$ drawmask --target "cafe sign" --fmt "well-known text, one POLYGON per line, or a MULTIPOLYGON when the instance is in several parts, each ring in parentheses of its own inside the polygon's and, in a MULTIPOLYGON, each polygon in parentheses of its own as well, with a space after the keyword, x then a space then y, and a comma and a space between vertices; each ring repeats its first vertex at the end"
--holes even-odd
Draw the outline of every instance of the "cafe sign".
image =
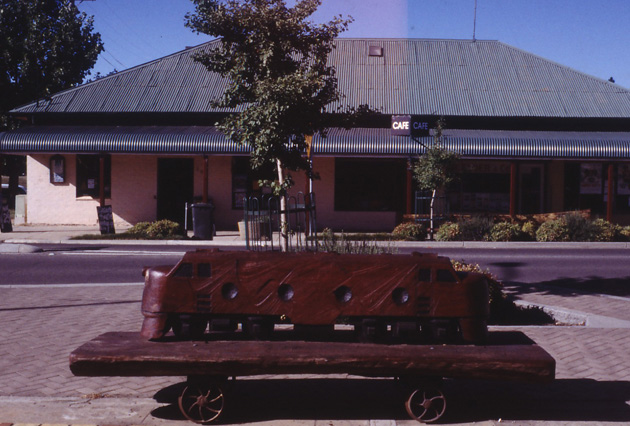
POLYGON ((429 136, 429 122, 425 117, 406 115, 399 115, 397 116, 392 116, 392 126, 391 124, 392 135, 397 136, 429 136))

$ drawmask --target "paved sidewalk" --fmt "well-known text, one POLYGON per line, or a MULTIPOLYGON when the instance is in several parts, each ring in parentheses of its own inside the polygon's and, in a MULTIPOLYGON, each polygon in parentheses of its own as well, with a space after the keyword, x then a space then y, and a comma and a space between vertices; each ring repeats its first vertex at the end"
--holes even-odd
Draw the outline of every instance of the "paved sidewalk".
MULTIPOLYGON (((185 377, 124 378, 74 377, 68 367, 68 355, 75 348, 106 331, 138 331, 142 320, 139 310, 142 285, 80 286, 0 287, 0 403, 0 423, 90 425, 191 425, 180 416, 174 399, 185 377)), ((524 332, 552 355, 557 361, 556 380, 548 385, 459 380, 445 382, 449 408, 445 423, 468 425, 514 425, 537 426, 630 424, 630 317, 630 299, 590 294, 558 288, 531 285, 507 288, 523 302, 546 306, 552 311, 565 311, 583 319, 585 326, 509 327, 524 332)), ((268 376, 263 380, 237 380, 234 385, 239 397, 230 408, 232 415, 227 422, 286 426, 307 425, 411 426, 418 423, 408 420, 395 384, 390 381, 349 377, 268 376)), ((99 231, 94 227, 66 229, 18 226, 13 234, 0 234, 0 240, 13 240, 0 245, 67 241, 68 235, 99 231)), ((216 244, 243 244, 233 232, 215 238, 216 244)))

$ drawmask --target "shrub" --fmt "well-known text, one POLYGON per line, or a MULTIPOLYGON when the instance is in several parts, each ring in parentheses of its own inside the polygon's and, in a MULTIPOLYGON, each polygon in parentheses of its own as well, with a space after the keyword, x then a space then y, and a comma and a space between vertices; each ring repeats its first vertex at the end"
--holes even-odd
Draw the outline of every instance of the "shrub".
POLYGON ((178 237, 182 236, 182 230, 179 224, 175 222, 168 220, 161 220, 156 222, 151 223, 149 227, 146 230, 146 235, 150 238, 171 238, 178 237))
POLYGON ((597 229, 590 220, 577 212, 576 212, 565 215, 563 219, 566 224, 569 237, 569 241, 592 241, 596 239, 597 229))
POLYGON ((570 241, 569 231, 565 221, 561 217, 560 219, 556 219, 545 222, 540 226, 536 232, 536 240, 542 242, 563 242, 570 241))
POLYGON ((483 241, 488 239, 488 236, 493 225, 493 222, 491 218, 480 216, 475 216, 468 219, 458 222, 461 238, 466 241, 483 241))
POLYGON ((135 225, 126 231, 127 235, 134 236, 140 238, 145 238, 146 236, 146 232, 149 227, 152 224, 149 222, 140 222, 135 225))
POLYGON ((528 222, 523 223, 521 230, 521 234, 523 238, 529 241, 536 241, 536 232, 539 226, 537 222, 531 221, 526 221, 528 222))
POLYGON ((630 241, 630 226, 626 226, 620 229, 620 236, 622 240, 629 241, 630 241))
POLYGON ((125 233, 134 238, 155 239, 174 239, 181 238, 183 234, 183 231, 178 223, 164 219, 156 222, 140 222, 135 225, 125 233))
POLYGON ((501 222, 493 225, 488 234, 488 239, 491 241, 500 241, 502 242, 517 241, 522 239, 521 234, 521 230, 518 225, 507 222, 501 222))
POLYGON ((395 239, 405 240, 412 241, 416 241, 425 240, 427 235, 427 230, 425 226, 417 223, 408 222, 406 223, 401 223, 393 230, 392 235, 395 239))
POLYGON ((597 219, 592 224, 595 230, 594 239, 596 241, 604 242, 621 241, 624 239, 622 233, 622 229, 619 225, 613 224, 603 219, 597 219))
POLYGON ((320 234, 320 238, 318 242, 318 250, 325 252, 329 252, 343 254, 394 254, 397 250, 389 243, 385 246, 379 245, 377 241, 359 240, 349 240, 343 232, 338 237, 330 228, 325 228, 320 234))
POLYGON ((450 222, 446 222, 440 226, 437 231, 434 238, 438 241, 456 241, 463 240, 459 229, 459 225, 456 223, 450 222))

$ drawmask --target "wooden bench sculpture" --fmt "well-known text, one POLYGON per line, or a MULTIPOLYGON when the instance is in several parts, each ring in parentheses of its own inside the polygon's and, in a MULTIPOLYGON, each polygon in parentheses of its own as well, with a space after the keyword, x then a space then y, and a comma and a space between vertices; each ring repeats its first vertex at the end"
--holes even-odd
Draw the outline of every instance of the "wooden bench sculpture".
POLYGON ((488 332, 486 322, 488 314, 488 288, 482 274, 456 274, 447 258, 432 255, 392 256, 342 255, 319 253, 263 253, 199 250, 187 253, 177 265, 144 269, 146 280, 142 304, 143 321, 141 333, 106 333, 81 346, 70 355, 70 369, 77 376, 187 376, 187 384, 178 399, 179 408, 186 419, 204 424, 216 421, 224 411, 227 377, 279 374, 348 374, 373 377, 393 377, 410 386, 404 405, 411 418, 428 423, 440 419, 446 411, 446 397, 439 388, 442 378, 473 378, 539 382, 550 382, 555 376, 555 361, 550 355, 520 332, 488 332))

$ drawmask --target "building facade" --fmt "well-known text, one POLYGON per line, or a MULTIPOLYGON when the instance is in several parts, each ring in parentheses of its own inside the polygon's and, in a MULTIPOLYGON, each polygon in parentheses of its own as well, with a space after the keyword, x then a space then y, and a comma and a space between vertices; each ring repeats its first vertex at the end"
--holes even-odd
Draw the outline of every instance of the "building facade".
MULTIPOLYGON (((408 116, 431 127, 441 116, 446 122, 442 145, 461 154, 459 181, 447 194, 451 212, 467 214, 523 214, 590 209, 593 214, 619 223, 630 224, 630 91, 496 41, 440 40, 339 39, 329 61, 336 67, 340 91, 345 95, 341 102, 354 107, 366 103, 379 112, 354 129, 331 129, 326 137, 313 135, 314 169, 321 178, 315 181, 318 226, 349 231, 390 231, 406 214, 414 212, 413 187, 409 166, 433 142, 432 131, 419 135, 403 134, 392 129, 393 117, 408 116)), ((213 48, 216 40, 57 94, 13 110, 10 114, 26 124, 16 131, 0 134, 0 154, 27 154, 28 223, 93 224, 97 222, 96 205, 111 204, 118 227, 163 218, 183 221, 184 203, 201 201, 207 193, 214 205, 217 229, 235 229, 242 216, 242 196, 263 193, 248 165, 248 148, 235 145, 213 127, 223 115, 238 112, 213 110, 210 102, 220 96, 224 83, 192 58, 196 52, 213 48)), ((294 191, 306 191, 305 177, 296 174, 294 191)))

